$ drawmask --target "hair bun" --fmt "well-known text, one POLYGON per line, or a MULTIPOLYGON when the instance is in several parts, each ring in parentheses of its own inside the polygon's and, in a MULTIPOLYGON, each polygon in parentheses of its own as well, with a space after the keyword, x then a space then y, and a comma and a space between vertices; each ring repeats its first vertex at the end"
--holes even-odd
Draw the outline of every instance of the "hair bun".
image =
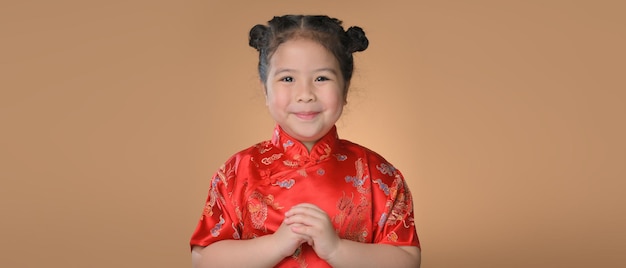
POLYGON ((354 26, 349 28, 346 32, 346 33, 350 39, 350 43, 347 48, 350 53, 358 52, 363 51, 368 48, 369 42, 367 38, 363 29, 357 26, 354 26))
POLYGON ((263 48, 267 46, 267 38, 266 38, 268 30, 269 30, 268 27, 260 24, 256 24, 250 31, 249 36, 249 45, 259 51, 263 48))

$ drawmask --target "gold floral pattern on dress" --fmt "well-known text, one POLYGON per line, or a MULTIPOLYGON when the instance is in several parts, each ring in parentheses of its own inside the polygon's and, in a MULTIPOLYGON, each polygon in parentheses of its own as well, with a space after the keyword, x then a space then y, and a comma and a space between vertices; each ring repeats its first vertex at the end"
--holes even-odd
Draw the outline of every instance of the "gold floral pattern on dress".
POLYGON ((393 231, 388 234, 387 233, 386 239, 391 242, 397 242, 398 240, 398 236, 396 232, 393 231))
POLYGON ((283 163, 285 166, 295 168, 293 167, 298 167, 299 165, 300 164, 296 161, 290 160, 284 160, 283 163))
POLYGON ((272 145, 270 141, 264 141, 255 145, 254 147, 258 150, 259 154, 263 154, 272 149, 272 145))
POLYGON ((248 198, 247 205, 248 210, 250 219, 252 223, 254 229, 262 230, 266 232, 265 223, 267 218, 268 210, 268 206, 272 207, 272 208, 277 210, 282 208, 278 203, 274 202, 274 196, 270 194, 270 195, 265 196, 255 190, 248 198))
POLYGON ((237 240, 241 239, 241 236, 234 222, 231 225, 231 227, 234 231, 232 236, 233 238, 233 239, 237 240))
POLYGON ((395 178, 393 185, 390 190, 390 199, 387 203, 386 206, 391 208, 388 216, 386 220, 386 225, 394 225, 398 223, 398 222, 402 222, 404 226, 408 228, 411 223, 407 223, 407 215, 412 214, 412 201, 410 195, 406 195, 408 190, 403 191, 399 191, 399 189, 406 189, 403 181, 400 176, 395 178))
POLYGON ((319 160, 317 161, 322 161, 329 157, 330 156, 332 151, 331 147, 327 144, 324 144, 325 146, 323 150, 324 152, 324 154, 319 156, 319 160))
POLYGON ((334 218, 335 222, 339 224, 340 227, 344 221, 345 218, 352 213, 352 210, 354 206, 354 204, 352 200, 353 196, 351 197, 347 197, 345 193, 346 192, 344 192, 342 197, 338 200, 337 205, 339 212, 334 218))
POLYGON ((235 177, 235 168, 233 164, 224 164, 217 170, 217 175, 225 186, 228 187, 229 180, 235 177))
POLYGON ((349 175, 345 177, 345 181, 349 183, 351 182, 354 187, 356 187, 358 192, 364 194, 368 192, 369 188, 364 188, 363 186, 368 179, 369 179, 369 175, 366 175, 365 172, 367 165, 363 163, 363 160, 364 159, 360 158, 355 161, 355 165, 356 175, 354 176, 349 176, 349 175))
POLYGON ((370 209, 369 203, 365 197, 361 195, 359 205, 355 204, 353 200, 354 194, 350 197, 346 196, 345 191, 337 203, 337 208, 340 212, 334 217, 334 221, 337 225, 338 229, 343 233, 342 238, 343 238, 359 242, 365 242, 368 233, 366 223, 367 213, 370 209))
POLYGON ((281 153, 277 153, 279 154, 273 154, 272 156, 264 158, 261 161, 263 164, 268 165, 272 164, 274 161, 279 159, 284 155, 281 153))
POLYGON ((225 187, 228 186, 228 181, 234 177, 234 165, 222 165, 218 170, 214 178, 209 186, 209 196, 204 208, 203 213, 203 217, 211 217, 213 214, 213 208, 218 200, 219 199, 222 203, 226 201, 218 189, 218 184, 222 183, 225 187))

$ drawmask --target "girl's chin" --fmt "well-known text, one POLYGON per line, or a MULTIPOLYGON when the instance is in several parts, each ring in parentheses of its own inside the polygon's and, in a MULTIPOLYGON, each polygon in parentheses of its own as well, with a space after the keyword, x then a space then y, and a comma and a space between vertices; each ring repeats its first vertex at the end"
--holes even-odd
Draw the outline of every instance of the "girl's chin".
POLYGON ((306 143, 315 142, 327 133, 322 133, 319 131, 300 131, 296 130, 294 131, 288 132, 289 135, 297 139, 301 142, 306 143))

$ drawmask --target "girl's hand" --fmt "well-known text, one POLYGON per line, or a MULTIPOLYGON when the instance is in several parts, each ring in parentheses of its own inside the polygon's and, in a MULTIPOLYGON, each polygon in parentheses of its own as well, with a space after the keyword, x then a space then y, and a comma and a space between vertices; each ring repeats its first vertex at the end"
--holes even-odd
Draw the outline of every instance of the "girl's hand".
POLYGON ((293 232, 290 227, 298 227, 300 224, 289 226, 283 221, 276 232, 271 235, 274 240, 274 244, 280 253, 283 258, 288 257, 294 254, 298 247, 303 243, 311 243, 310 238, 307 236, 293 232))
POLYGON ((317 255, 324 260, 329 260, 338 247, 341 240, 336 231, 327 213, 315 205, 306 203, 302 203, 291 208, 285 215, 284 223, 286 223, 294 233, 303 235, 309 238, 307 243, 312 246, 317 255))

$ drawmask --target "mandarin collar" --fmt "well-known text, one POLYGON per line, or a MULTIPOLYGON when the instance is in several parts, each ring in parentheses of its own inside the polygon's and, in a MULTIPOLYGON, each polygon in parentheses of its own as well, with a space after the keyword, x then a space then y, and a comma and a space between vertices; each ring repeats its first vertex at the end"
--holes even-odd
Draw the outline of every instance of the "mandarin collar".
MULTIPOLYGON (((319 162, 329 157, 334 150, 335 152, 338 141, 338 136, 336 126, 334 126, 319 140, 314 145, 309 153, 305 145, 285 132, 279 125, 276 125, 271 142, 277 148, 285 155, 287 159, 291 160, 291 165, 296 166, 301 166, 309 162, 313 162, 314 163, 319 162)), ((284 163, 288 164, 289 162, 284 163)))

